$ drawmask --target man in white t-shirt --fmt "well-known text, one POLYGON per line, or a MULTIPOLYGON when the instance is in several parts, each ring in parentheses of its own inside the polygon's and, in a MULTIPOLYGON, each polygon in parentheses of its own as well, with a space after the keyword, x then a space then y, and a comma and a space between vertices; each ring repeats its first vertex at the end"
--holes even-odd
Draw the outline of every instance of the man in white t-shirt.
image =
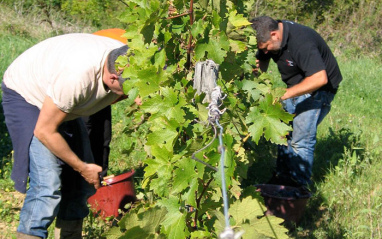
POLYGON ((85 126, 79 117, 90 115, 102 109, 124 94, 122 85, 125 80, 115 68, 115 60, 121 55, 126 54, 128 47, 119 41, 106 37, 89 34, 69 34, 51 38, 41 42, 21 54, 9 67, 4 75, 2 86, 3 94, 3 106, 6 124, 11 137, 14 150, 14 164, 11 178, 15 181, 15 188, 26 195, 23 207, 20 213, 20 223, 18 229, 18 238, 44 238, 48 236, 47 229, 57 216, 56 226, 62 227, 61 237, 81 238, 82 221, 89 213, 86 203, 88 197, 95 193, 95 189, 100 187, 99 174, 101 167, 93 163, 93 159, 85 126), (26 189, 28 175, 30 188, 26 189))

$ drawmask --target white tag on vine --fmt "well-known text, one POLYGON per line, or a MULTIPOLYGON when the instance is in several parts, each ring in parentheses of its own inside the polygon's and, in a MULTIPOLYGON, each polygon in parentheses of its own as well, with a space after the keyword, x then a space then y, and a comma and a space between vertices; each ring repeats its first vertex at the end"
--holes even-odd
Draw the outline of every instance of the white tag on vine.
POLYGON ((210 60, 208 60, 201 62, 197 62, 195 68, 194 81, 193 88, 197 90, 196 94, 200 95, 200 94, 205 92, 206 96, 203 100, 203 103, 210 103, 211 101, 211 94, 214 88, 217 86, 216 81, 218 77, 218 71, 219 67, 214 61, 210 60))

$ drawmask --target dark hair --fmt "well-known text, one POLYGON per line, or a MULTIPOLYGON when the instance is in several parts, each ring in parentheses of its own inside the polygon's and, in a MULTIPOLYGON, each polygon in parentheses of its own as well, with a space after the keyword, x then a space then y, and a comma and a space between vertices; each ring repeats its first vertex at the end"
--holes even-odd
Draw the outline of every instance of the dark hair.
POLYGON ((127 45, 122 46, 122 47, 114 49, 109 53, 107 61, 107 68, 109 72, 113 74, 117 74, 119 79, 118 80, 121 85, 123 84, 123 83, 126 79, 121 76, 122 73, 118 73, 116 70, 115 63, 118 57, 127 53, 128 47, 127 45))
POLYGON ((270 38, 270 32, 274 31, 279 29, 278 24, 278 22, 272 18, 267 16, 261 16, 251 20, 252 25, 251 25, 254 30, 256 30, 256 37, 258 42, 263 43, 267 42, 270 38))

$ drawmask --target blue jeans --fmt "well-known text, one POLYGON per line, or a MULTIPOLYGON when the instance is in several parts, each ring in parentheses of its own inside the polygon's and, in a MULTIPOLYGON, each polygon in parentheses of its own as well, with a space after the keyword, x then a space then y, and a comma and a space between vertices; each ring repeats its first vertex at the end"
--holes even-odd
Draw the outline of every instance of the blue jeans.
MULTIPOLYGON (((29 150, 30 161, 29 186, 23 206, 20 213, 20 223, 17 231, 22 233, 36 236, 46 238, 48 234, 47 229, 53 221, 56 216, 61 219, 66 220, 75 220, 82 219, 88 215, 87 199, 95 193, 95 188, 84 180, 80 174, 64 163, 47 149, 36 137, 33 137, 29 150)), ((66 122, 60 126, 60 132, 66 140, 71 148, 83 161, 92 163, 93 159, 85 126, 81 120, 66 122)))
POLYGON ((331 107, 331 103, 334 97, 333 93, 325 91, 317 91, 312 94, 307 94, 283 101, 284 109, 288 112, 295 115, 292 123, 293 131, 288 135, 287 146, 282 145, 278 147, 278 153, 276 173, 283 176, 288 177, 295 181, 301 185, 307 185, 311 183, 312 171, 317 128, 319 124, 329 112, 331 107))

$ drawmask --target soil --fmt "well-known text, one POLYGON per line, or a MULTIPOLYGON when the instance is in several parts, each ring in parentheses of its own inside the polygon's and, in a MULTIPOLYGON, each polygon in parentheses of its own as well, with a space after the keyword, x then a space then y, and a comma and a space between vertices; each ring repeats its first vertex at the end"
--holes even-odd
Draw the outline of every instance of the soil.
POLYGON ((0 206, 1 204, 0 211, 0 239, 12 238, 12 236, 15 236, 17 226, 18 222, 19 213, 23 204, 24 199, 25 195, 18 192, 7 192, 3 190, 0 190, 0 206))

